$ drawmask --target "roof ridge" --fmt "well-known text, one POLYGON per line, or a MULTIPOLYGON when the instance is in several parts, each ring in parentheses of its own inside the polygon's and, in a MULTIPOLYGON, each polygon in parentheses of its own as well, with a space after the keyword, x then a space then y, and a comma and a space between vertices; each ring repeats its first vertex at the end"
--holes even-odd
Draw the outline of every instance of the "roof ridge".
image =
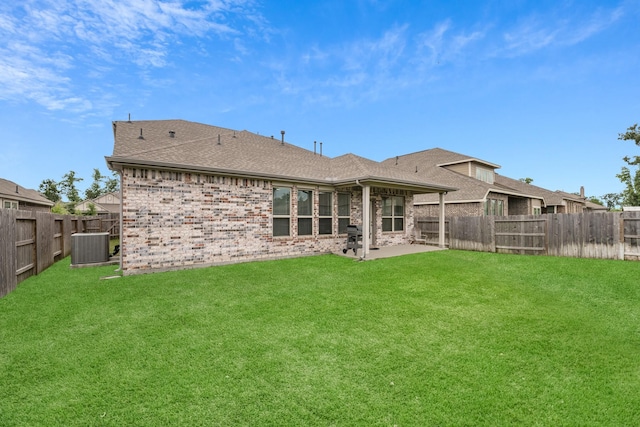
POLYGON ((125 156, 130 156, 143 154, 147 154, 171 148, 175 148, 184 145, 192 143, 201 142, 207 140, 214 139, 214 136, 208 136, 202 138, 192 139, 184 141, 177 141, 173 143, 170 143, 166 145, 143 150, 129 153, 125 156))

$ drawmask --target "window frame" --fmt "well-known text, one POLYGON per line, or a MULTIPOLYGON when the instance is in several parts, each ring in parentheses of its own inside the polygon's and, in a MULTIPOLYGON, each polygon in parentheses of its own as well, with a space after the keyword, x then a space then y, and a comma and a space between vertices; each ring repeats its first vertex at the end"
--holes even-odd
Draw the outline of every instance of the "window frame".
POLYGON ((287 186, 274 186, 272 190, 272 237, 291 237, 291 211, 292 199, 291 201, 292 188, 287 186), (276 190, 288 190, 288 194, 289 198, 287 209, 288 212, 285 214, 276 212, 276 190), (287 234, 276 234, 276 220, 281 220, 286 218, 288 222, 287 234))
POLYGON ((504 216, 504 200, 500 199, 486 199, 484 203, 484 216, 504 216))
POLYGON ((337 207, 338 229, 338 234, 347 234, 347 228, 351 221, 351 193, 338 192, 337 197, 337 201, 338 205, 337 207), (346 197, 347 204, 346 205, 346 213, 340 209, 345 206, 340 203, 340 197, 346 197))
POLYGON ((315 192, 313 189, 305 188, 298 188, 296 192, 297 210, 297 236, 313 236, 314 220, 314 205, 315 207, 314 198, 315 192), (301 213, 301 208, 300 197, 301 193, 309 193, 310 213, 301 213), (301 227, 304 223, 304 228, 308 228, 309 232, 301 233, 301 227))
POLYGON ((405 217, 406 212, 405 205, 405 196, 382 196, 382 210, 381 214, 382 220, 382 232, 397 232, 404 231, 406 222, 405 217), (391 205, 387 206, 385 205, 387 200, 391 200, 391 205), (397 209, 402 208, 401 214, 398 214, 397 209), (401 221, 401 226, 397 228, 398 221, 401 221), (390 212, 384 213, 390 207, 390 212))
POLYGON ((14 200, 2 199, 3 208, 8 209, 13 209, 18 210, 19 208, 19 202, 14 200))
POLYGON ((494 182, 494 171, 491 169, 479 166, 476 166, 476 179, 491 184, 495 183, 494 182))
POLYGON ((334 212, 333 197, 334 191, 324 191, 320 190, 318 193, 318 235, 333 235, 333 222, 334 212), (324 195, 329 197, 328 205, 322 205, 322 196, 324 195), (326 227, 327 223, 329 224, 328 231, 322 231, 327 229, 326 227), (324 210, 328 207, 328 215, 324 210))

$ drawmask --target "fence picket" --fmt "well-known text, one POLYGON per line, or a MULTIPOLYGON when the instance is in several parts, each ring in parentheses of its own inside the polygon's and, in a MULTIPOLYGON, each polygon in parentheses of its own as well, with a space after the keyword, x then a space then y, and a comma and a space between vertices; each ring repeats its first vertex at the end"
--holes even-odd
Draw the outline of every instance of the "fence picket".
MULTIPOLYGON (((465 250, 591 258, 640 260, 640 212, 609 212, 604 213, 555 214, 499 217, 490 216, 478 217, 455 217, 447 218, 445 239, 449 248, 465 250)), ((430 240, 437 241, 438 235, 432 231, 439 218, 432 217, 416 218, 417 227, 422 230, 429 230, 430 240)))
POLYGON ((100 217, 80 217, 42 212, 21 211, 13 209, 0 209, 0 298, 15 290, 18 284, 30 276, 40 273, 57 261, 71 254, 71 235, 76 232, 101 231, 97 226, 106 226, 110 227, 111 236, 118 237, 119 227, 113 225, 114 220, 118 224, 118 214, 111 214, 107 216, 108 221, 100 217))

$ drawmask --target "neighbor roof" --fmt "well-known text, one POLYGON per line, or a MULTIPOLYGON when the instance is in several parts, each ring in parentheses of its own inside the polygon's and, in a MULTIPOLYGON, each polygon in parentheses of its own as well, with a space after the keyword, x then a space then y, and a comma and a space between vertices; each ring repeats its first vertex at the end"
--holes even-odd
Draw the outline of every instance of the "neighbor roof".
POLYGON ((123 166, 148 167, 208 173, 217 173, 256 178, 262 178, 333 185, 366 184, 404 187, 419 192, 433 192, 454 191, 453 187, 425 180, 405 171, 387 167, 377 162, 352 154, 348 154, 334 158, 324 156, 283 141, 278 138, 263 136, 244 130, 240 131, 181 120, 154 120, 150 121, 119 121, 113 123, 114 139, 113 155, 106 158, 109 168, 117 170, 123 166))
POLYGON ((0 198, 26 202, 50 207, 55 204, 35 190, 25 188, 11 181, 0 178, 0 198))
POLYGON ((556 190, 557 191, 553 191, 517 180, 500 175, 496 173, 495 176, 495 182, 502 187, 530 194, 543 199, 546 206, 558 206, 563 205, 565 200, 581 203, 585 203, 585 199, 578 195, 556 190))
MULTIPOLYGON (((447 195, 447 202, 479 202, 484 200, 489 192, 493 191, 500 192, 506 192, 494 185, 445 168, 443 166, 469 162, 475 162, 493 168, 500 167, 489 162, 439 148, 434 148, 409 154, 397 156, 383 161, 382 164, 389 167, 412 172, 422 179, 441 183, 450 186, 458 188, 456 192, 447 195)), ((415 196, 414 204, 421 204, 438 203, 438 198, 428 194, 415 196)), ((508 193, 518 193, 512 190, 508 193)))
MULTIPOLYGON (((479 202, 484 200, 490 192, 505 194, 513 196, 537 199, 542 199, 544 206, 563 205, 566 200, 584 203, 584 199, 577 195, 559 191, 552 191, 498 174, 494 172, 494 183, 490 184, 472 177, 447 169, 443 166, 473 162, 493 168, 499 168, 500 166, 483 160, 439 148, 433 148, 388 159, 382 162, 383 164, 409 171, 413 171, 424 179, 439 182, 443 184, 457 187, 458 191, 447 196, 447 202, 479 202)), ((430 204, 438 202, 437 198, 429 194, 425 194, 414 197, 414 204, 430 204)))

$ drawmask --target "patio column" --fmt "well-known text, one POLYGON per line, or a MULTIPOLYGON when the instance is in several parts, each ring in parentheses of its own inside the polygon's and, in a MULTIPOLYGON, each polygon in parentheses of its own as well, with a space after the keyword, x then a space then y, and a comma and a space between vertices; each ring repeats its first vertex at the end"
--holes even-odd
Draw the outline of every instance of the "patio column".
POLYGON ((363 214, 362 233, 362 249, 363 253, 362 257, 365 258, 369 255, 370 237, 371 230, 370 223, 371 214, 370 211, 370 185, 362 185, 362 210, 363 214))
POLYGON ((445 241, 445 208, 444 197, 447 192, 440 192, 439 195, 439 248, 446 248, 445 241))

